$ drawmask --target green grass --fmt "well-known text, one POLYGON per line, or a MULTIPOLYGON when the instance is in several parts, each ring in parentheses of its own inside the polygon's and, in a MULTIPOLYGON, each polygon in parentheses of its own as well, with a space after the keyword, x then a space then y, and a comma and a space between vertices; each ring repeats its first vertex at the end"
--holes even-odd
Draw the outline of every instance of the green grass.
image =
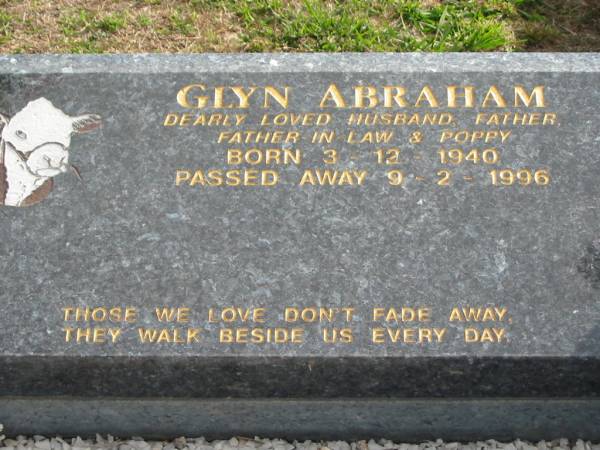
POLYGON ((448 1, 430 8, 422 6, 420 2, 403 0, 355 0, 328 2, 304 0, 298 9, 291 3, 278 0, 222 0, 221 5, 235 13, 243 22, 242 40, 246 42, 250 51, 263 51, 277 49, 290 49, 304 51, 406 51, 411 50, 434 51, 480 51, 514 47, 516 42, 501 20, 517 13, 511 3, 507 8, 504 2, 448 1))
POLYGON ((14 20, 12 16, 5 12, 0 11, 0 44, 7 41, 11 38, 12 32, 12 24, 14 20))
POLYGON ((195 25, 194 25, 197 18, 197 13, 194 11, 184 11, 181 9, 177 9, 170 15, 170 22, 166 33, 175 33, 180 34, 185 36, 189 36, 193 34, 197 31, 195 25))
POLYGON ((96 19, 95 25, 99 31, 103 31, 109 33, 115 33, 121 29, 124 29, 126 24, 126 16, 122 13, 112 13, 100 19, 96 19))
POLYGON ((99 53, 104 50, 100 42, 103 38, 125 28, 127 24, 127 19, 124 13, 120 12, 116 12, 100 17, 92 11, 83 8, 65 12, 59 19, 60 32, 64 35, 63 43, 71 53, 99 53))
POLYGON ((146 28, 151 26, 155 23, 154 22, 152 18, 144 14, 140 14, 136 19, 137 25, 143 28, 146 28))
POLYGON ((102 33, 114 33, 121 29, 125 28, 127 22, 126 17, 123 13, 114 12, 103 17, 98 17, 94 12, 84 9, 79 9, 74 11, 70 11, 64 14, 59 20, 62 33, 66 36, 72 36, 79 35, 83 33, 95 34, 102 33))
POLYGON ((564 51, 575 50, 600 51, 600 0, 122 0, 115 2, 90 0, 0 0, 0 53, 33 52, 105 52, 302 51, 392 51, 496 51, 545 50, 564 51))

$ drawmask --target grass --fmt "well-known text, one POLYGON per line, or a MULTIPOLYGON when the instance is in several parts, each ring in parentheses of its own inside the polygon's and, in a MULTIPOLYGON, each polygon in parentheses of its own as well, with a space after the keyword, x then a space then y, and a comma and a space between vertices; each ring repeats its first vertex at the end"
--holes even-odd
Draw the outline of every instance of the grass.
POLYGON ((39 52, 134 52, 343 51, 600 51, 600 1, 592 0, 112 0, 0 0, 0 53, 39 52))
POLYGON ((165 31, 169 34, 177 34, 185 36, 192 36, 196 31, 197 14, 194 10, 188 11, 178 8, 171 15, 169 19, 169 26, 165 31))
POLYGON ((125 14, 121 12, 115 12, 100 16, 87 9, 75 9, 73 10, 67 10, 59 16, 57 23, 61 37, 61 44, 66 46, 68 52, 77 53, 93 53, 102 52, 103 48, 102 43, 107 37, 118 32, 125 29, 127 25, 127 18, 125 14))
POLYGON ((0 11, 0 45, 10 41, 12 34, 12 26, 13 20, 11 16, 5 12, 0 11))
POLYGON ((522 24, 521 33, 523 40, 528 43, 528 50, 543 50, 549 47, 555 51, 600 51, 600 2, 596 0, 565 1, 561 0, 528 0, 524 6, 523 11, 524 20, 522 24))

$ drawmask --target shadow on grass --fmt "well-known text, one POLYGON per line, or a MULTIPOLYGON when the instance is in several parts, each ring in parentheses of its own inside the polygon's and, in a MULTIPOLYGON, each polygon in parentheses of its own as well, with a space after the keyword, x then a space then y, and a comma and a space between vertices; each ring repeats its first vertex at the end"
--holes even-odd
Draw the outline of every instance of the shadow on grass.
POLYGON ((600 51, 600 0, 527 0, 519 9, 524 19, 518 32, 518 38, 524 42, 524 51, 600 51))

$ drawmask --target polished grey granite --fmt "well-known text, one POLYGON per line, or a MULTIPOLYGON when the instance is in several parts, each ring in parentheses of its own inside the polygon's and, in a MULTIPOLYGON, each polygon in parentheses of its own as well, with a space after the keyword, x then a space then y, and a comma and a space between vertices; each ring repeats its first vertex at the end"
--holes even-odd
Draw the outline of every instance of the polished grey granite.
POLYGON ((319 399, 362 398, 595 398, 600 394, 600 93, 600 54, 435 54, 57 55, 0 55, 0 111, 4 116, 5 180, 0 219, 0 397, 241 398, 319 399), (279 183, 273 186, 189 186, 195 172, 212 170, 276 170, 279 183), (227 164, 227 149, 301 150, 300 164, 227 164), (235 131, 298 132, 298 142, 227 143, 235 131), (294 113, 331 114, 328 124, 259 125, 265 116, 294 113), (223 342, 224 327, 248 341, 252 329, 285 329, 286 342, 223 342), (330 321, 285 322, 285 308, 323 308, 336 314, 330 321), (329 186, 300 184, 324 169, 346 171, 352 184, 329 186), (116 308, 110 320, 74 321, 74 314, 87 308, 116 308), (218 87, 224 85, 222 105, 244 103, 230 87, 258 87, 246 107, 219 108, 218 87), (387 114, 392 123, 348 125, 351 114, 387 114), (156 308, 180 308, 180 322, 159 322, 156 308), (164 125, 183 116, 221 122, 216 125, 164 125), (15 187, 33 170, 38 189, 28 196, 15 187), (366 106, 373 86, 378 104, 375 108, 354 108, 356 85, 366 106), (336 131, 333 143, 312 144, 313 132, 336 131), (286 108, 264 86, 290 90, 286 108), (435 124, 400 124, 415 114, 430 115, 435 124), (390 134, 388 143, 368 143, 367 132, 390 134), (42 185, 45 162, 61 171, 42 185), (141 342, 140 334, 149 329, 164 342, 141 342), (211 320, 233 306, 236 321, 211 320), (334 165, 324 163, 329 148, 339 151, 334 165), (464 86, 473 86, 473 105, 466 106, 464 86), (214 106, 193 108, 204 94, 214 106), (347 104, 342 106, 330 86, 334 84, 347 104), (459 86, 454 108, 449 86, 459 86), (389 308, 407 314, 396 321, 389 308), (337 337, 337 342, 324 342, 323 333, 337 337), (132 321, 122 320, 129 307, 132 321))
POLYGON ((600 63, 596 53, 463 53, 261 53, 233 54, 139 54, 82 55, 0 55, 0 63, 5 73, 42 73, 46 74, 67 73, 104 73, 109 65, 111 73, 167 73, 190 72, 228 73, 251 72, 267 73, 356 72, 415 72, 419 73, 482 72, 600 72, 600 63))

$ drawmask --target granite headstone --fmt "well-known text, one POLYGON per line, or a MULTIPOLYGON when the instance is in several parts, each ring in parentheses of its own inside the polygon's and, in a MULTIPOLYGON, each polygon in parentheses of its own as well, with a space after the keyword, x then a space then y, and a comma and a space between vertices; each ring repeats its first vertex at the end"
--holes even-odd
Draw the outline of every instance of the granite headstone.
POLYGON ((396 439, 513 437, 548 438, 565 436, 600 439, 600 58, 599 54, 328 54, 284 55, 0 56, 0 419, 8 433, 119 434, 224 436, 234 434, 316 438, 382 436, 396 439))

